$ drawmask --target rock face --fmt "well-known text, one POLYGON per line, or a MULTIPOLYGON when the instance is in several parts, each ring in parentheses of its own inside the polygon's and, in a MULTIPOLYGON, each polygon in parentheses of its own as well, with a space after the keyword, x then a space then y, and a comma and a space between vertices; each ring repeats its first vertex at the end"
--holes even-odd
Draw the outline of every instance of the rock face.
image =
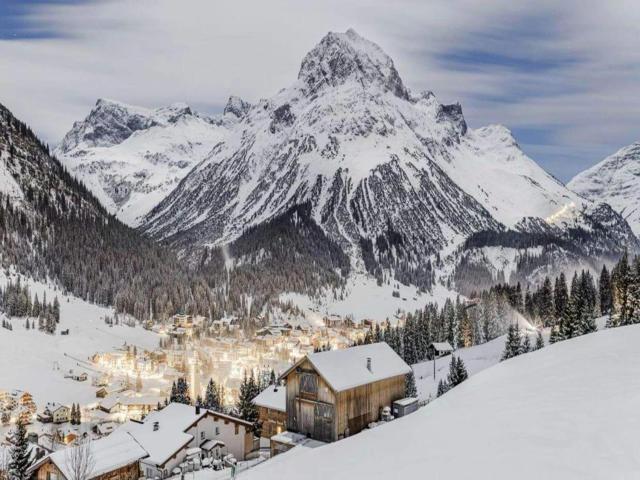
POLYGON ((569 182, 568 187, 583 196, 594 201, 600 201, 608 203, 625 218, 632 228, 636 235, 640 235, 640 142, 636 142, 623 148, 594 166, 578 174, 569 182))
POLYGON ((197 114, 184 104, 177 104, 153 110, 132 106, 109 100, 99 99, 85 120, 76 123, 64 138, 55 153, 69 170, 86 184, 108 209, 126 223, 136 227, 140 218, 156 205, 168 194, 199 160, 203 158, 226 134, 230 125, 236 122, 238 113, 247 106, 240 100, 236 110, 229 109, 229 113, 216 118, 208 118, 197 114))

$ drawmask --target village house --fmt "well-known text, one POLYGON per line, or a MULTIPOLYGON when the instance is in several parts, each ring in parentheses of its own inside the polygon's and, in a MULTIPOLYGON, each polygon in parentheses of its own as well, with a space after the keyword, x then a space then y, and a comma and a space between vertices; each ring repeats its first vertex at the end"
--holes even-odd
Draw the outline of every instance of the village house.
POLYGON ((172 403, 161 410, 149 414, 143 422, 128 422, 121 426, 115 433, 126 431, 150 454, 140 461, 142 475, 147 478, 165 478, 172 475, 174 469, 183 465, 188 456, 197 458, 201 461, 213 457, 218 458, 222 455, 231 454, 238 460, 244 460, 249 452, 253 450, 253 435, 251 431, 252 423, 221 413, 177 403, 172 403))
MULTIPOLYGON (((244 460, 253 447, 253 436, 250 423, 224 414, 182 404, 172 403, 160 411, 150 413, 143 422, 130 421, 117 428, 110 435, 90 443, 95 463, 94 467, 86 480, 137 480, 141 477, 164 479, 193 468, 194 464, 203 464, 213 458, 218 460, 231 453, 237 460, 244 460)), ((73 473, 69 470, 67 449, 61 449, 36 462, 31 471, 37 480, 74 480, 73 473)))
POLYGON ((45 423, 52 422, 57 424, 64 423, 70 421, 71 410, 68 406, 60 404, 56 402, 47 403, 43 411, 37 415, 39 422, 45 423))
POLYGON ((281 377, 286 380, 286 397, 287 431, 299 433, 320 442, 332 442, 357 433, 367 427, 369 423, 379 420, 382 408, 391 406, 393 402, 405 396, 405 377, 412 369, 385 343, 377 343, 355 347, 310 354, 303 358, 288 369, 281 377))
POLYGON ((259 421, 261 424, 261 444, 269 445, 269 441, 273 436, 281 433, 286 430, 287 415, 286 412, 286 387, 278 385, 270 385, 251 401, 257 406, 259 415, 259 421))
MULTIPOLYGON (((140 477, 139 461, 149 454, 126 432, 119 433, 115 432, 105 438, 94 441, 90 444, 93 466, 86 480, 136 480, 140 477)), ((36 462, 29 470, 36 480, 74 480, 73 467, 68 460, 71 456, 66 448, 54 452, 36 462)), ((74 450, 79 447, 68 447, 74 450)))

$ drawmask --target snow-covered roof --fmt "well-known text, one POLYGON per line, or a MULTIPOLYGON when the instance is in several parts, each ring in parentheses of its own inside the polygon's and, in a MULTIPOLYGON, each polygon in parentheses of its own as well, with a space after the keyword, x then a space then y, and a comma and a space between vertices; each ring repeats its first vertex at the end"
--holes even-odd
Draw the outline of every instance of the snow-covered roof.
POLYGON ((439 352, 448 351, 453 351, 453 347, 447 342, 434 342, 430 345, 439 352))
MULTIPOLYGON (((114 433, 102 439, 91 442, 90 446, 94 463, 94 466, 88 478, 94 478, 114 470, 131 464, 147 456, 147 452, 126 432, 114 432, 114 433)), ((35 468, 50 459, 63 474, 68 479, 74 478, 70 471, 68 459, 68 450, 79 447, 71 447, 68 449, 63 449, 55 452, 44 458, 33 467, 35 468)))
POLYGON ((402 406, 407 406, 417 402, 418 400, 417 398, 413 397, 405 397, 407 398, 400 399, 393 402, 394 404, 398 404, 402 406))
POLYGON ((155 411, 151 413, 146 417, 143 425, 147 426, 152 430, 154 422, 159 422, 160 429, 171 431, 176 431, 183 432, 194 423, 206 415, 207 410, 203 408, 197 414, 195 407, 179 403, 171 403, 159 411, 155 411))
POLYGON ((409 373, 412 369, 384 342, 310 354, 306 357, 334 390, 338 392, 366 384, 409 373), (371 359, 371 371, 367 367, 368 359, 371 359))
POLYGON ((284 412, 286 411, 286 386, 276 386, 270 385, 251 401, 256 405, 267 408, 284 412))

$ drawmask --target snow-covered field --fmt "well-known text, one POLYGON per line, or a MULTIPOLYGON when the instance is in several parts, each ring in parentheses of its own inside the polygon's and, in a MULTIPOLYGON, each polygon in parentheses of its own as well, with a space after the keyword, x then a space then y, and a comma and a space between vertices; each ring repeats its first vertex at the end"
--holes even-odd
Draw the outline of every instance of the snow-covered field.
POLYGON ((320 298, 313 298, 309 296, 295 293, 287 293, 280 296, 282 302, 290 302, 301 308, 309 319, 317 319, 321 324, 323 316, 335 315, 344 316, 353 316, 354 320, 370 319, 380 321, 388 319, 393 323, 395 316, 398 312, 413 312, 424 307, 427 303, 435 301, 442 305, 447 298, 455 299, 456 293, 447 289, 440 284, 434 285, 433 293, 420 293, 415 286, 407 286, 394 281, 390 284, 385 284, 378 286, 374 278, 360 274, 354 274, 348 280, 344 297, 336 298, 328 293, 320 298), (392 296, 394 291, 399 291, 399 297, 392 296))
POLYGON ((385 425, 323 447, 286 453, 251 470, 239 478, 288 480, 341 478, 356 479, 428 478, 453 480, 458 479, 619 479, 636 478, 640 469, 640 454, 637 438, 640 427, 640 417, 637 413, 640 402, 640 325, 601 331, 552 345, 498 364, 481 372, 415 413, 385 425))
MULTIPOLYGON (((0 389, 6 390, 17 389, 26 390, 32 394, 39 410, 50 400, 66 404, 74 402, 84 404, 96 403, 95 388, 91 386, 91 378, 92 370, 84 363, 94 352, 111 350, 120 347, 126 342, 144 348, 154 348, 159 344, 157 335, 140 327, 116 326, 110 327, 104 323, 105 315, 113 316, 113 309, 90 304, 77 298, 63 295, 49 286, 39 282, 23 280, 29 284, 32 295, 36 293, 41 300, 45 292, 49 302, 57 295, 61 306, 61 319, 55 335, 50 335, 34 329, 26 330, 24 319, 17 318, 11 319, 13 332, 0 327, 0 389), (64 374, 71 369, 88 372, 90 380, 79 382, 64 378, 64 374), (60 335, 61 330, 69 329, 69 335, 60 335)), ((0 276, 0 284, 5 286, 7 279, 3 272, 0 276)))

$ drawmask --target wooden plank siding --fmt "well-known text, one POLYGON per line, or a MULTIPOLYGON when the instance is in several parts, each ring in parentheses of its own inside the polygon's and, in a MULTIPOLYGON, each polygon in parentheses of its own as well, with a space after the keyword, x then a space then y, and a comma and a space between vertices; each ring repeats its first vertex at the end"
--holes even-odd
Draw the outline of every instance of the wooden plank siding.
POLYGON ((405 389, 405 376, 401 375, 340 392, 337 394, 336 411, 335 440, 358 433, 370 423, 379 419, 381 408, 387 406, 391 406, 394 401, 404 397, 405 389))
POLYGON ((303 434, 320 441, 331 442, 359 432, 371 422, 378 420, 382 406, 391 406, 394 401, 404 397, 405 387, 405 375, 400 375, 339 392, 334 391, 308 360, 304 360, 286 376, 287 391, 286 392, 287 430, 303 434), (317 376, 317 392, 302 391, 301 382, 312 391, 314 382, 309 379, 309 373, 317 376), (306 375, 304 381, 300 380, 306 375))
MULTIPOLYGON (((287 429, 291 431, 297 432, 309 435, 311 438, 315 438, 315 404, 319 402, 325 404, 335 405, 335 396, 332 390, 325 380, 316 372, 311 363, 305 359, 297 368, 291 371, 287 377, 287 398, 286 402, 287 416, 287 429), (314 373, 317 377, 317 390, 315 394, 307 392, 302 392, 300 387, 301 377, 306 373, 314 373)), ((335 430, 332 420, 332 426, 331 431, 335 430)))

